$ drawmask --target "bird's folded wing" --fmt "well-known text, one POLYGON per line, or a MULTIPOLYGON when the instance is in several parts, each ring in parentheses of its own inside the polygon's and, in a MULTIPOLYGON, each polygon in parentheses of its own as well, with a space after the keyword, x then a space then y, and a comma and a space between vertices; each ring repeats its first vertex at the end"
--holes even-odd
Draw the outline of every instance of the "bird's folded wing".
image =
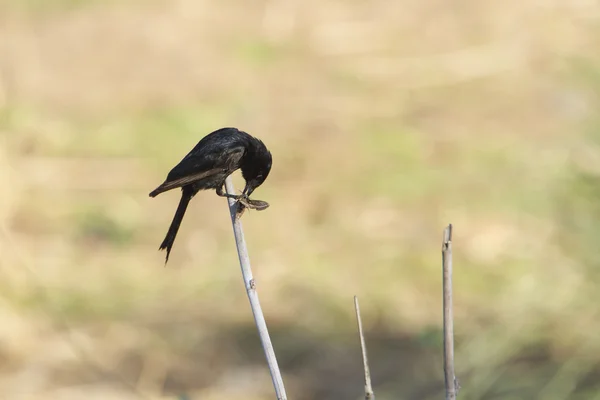
POLYGON ((223 147, 213 147, 209 149, 200 149, 193 153, 188 154, 183 160, 171 170, 166 181, 171 181, 205 171, 210 171, 216 169, 233 171, 239 167, 239 163, 245 152, 245 148, 241 146, 236 146, 231 148, 223 147))
POLYGON ((219 173, 224 173, 228 174, 239 168, 241 160, 245 152, 245 148, 242 145, 229 148, 225 147, 215 147, 208 149, 197 149, 189 154, 177 165, 170 171, 165 182, 158 187, 153 193, 157 194, 171 189, 187 185, 198 181, 219 173))
POLYGON ((210 170, 188 175, 183 177, 172 180, 168 180, 161 185, 157 189, 164 191, 183 186, 197 181, 212 175, 222 172, 222 168, 215 168, 210 170))

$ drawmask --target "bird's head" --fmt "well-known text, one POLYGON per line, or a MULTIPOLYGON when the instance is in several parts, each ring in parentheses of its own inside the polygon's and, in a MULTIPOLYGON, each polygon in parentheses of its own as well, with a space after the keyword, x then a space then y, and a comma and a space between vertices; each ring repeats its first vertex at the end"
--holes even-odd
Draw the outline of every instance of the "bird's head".
POLYGON ((246 182, 246 185, 243 192, 246 196, 250 196, 250 194, 266 180, 270 172, 272 164, 272 158, 271 154, 261 140, 258 143, 244 163, 242 167, 242 175, 246 182))

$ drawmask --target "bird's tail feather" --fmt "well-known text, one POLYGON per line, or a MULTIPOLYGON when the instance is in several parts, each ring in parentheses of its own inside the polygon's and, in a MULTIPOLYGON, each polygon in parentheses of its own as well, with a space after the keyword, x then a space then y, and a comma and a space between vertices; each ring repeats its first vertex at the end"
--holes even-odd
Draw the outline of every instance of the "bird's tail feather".
POLYGON ((159 250, 166 249, 167 255, 166 253, 165 266, 168 261, 170 253, 172 248, 178 231, 183 218, 187 209, 189 203, 193 196, 193 192, 185 186, 182 190, 182 196, 181 198, 175 214, 168 231, 162 243, 159 248, 159 250))
POLYGON ((151 192, 149 194, 150 197, 155 197, 159 194, 165 191, 166 191, 164 187, 164 183, 163 183, 151 192))

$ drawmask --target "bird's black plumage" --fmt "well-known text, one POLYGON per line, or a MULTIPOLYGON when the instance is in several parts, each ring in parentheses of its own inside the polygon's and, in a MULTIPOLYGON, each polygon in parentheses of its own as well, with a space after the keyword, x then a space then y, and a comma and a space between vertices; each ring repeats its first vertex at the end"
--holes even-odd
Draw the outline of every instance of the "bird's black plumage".
POLYGON ((161 245, 159 250, 166 249, 166 263, 182 220, 185 214, 189 202, 199 190, 215 189, 219 196, 247 199, 254 190, 264 182, 270 171, 273 157, 262 141, 241 130, 229 127, 217 130, 204 137, 169 173, 165 181, 150 193, 150 197, 154 197, 163 192, 176 188, 181 187, 182 195, 180 202, 167 234, 161 245), (242 195, 237 196, 225 194, 223 190, 225 179, 237 169, 241 169, 242 175, 246 182, 242 195))

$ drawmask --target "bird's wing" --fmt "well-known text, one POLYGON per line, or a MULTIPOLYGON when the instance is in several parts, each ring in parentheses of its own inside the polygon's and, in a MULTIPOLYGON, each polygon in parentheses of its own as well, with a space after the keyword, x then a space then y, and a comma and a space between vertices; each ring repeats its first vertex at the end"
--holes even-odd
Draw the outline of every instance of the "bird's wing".
POLYGON ((165 183, 178 181, 181 184, 187 184, 207 177, 214 174, 225 172, 230 173, 239 168, 241 159, 246 151, 243 145, 232 147, 224 147, 216 146, 209 149, 205 149, 188 154, 184 159, 169 172, 167 179, 165 183))
POLYGON ((183 177, 170 180, 168 179, 150 194, 152 195, 150 196, 158 194, 171 189, 184 186, 202 179, 220 172, 223 170, 219 169, 211 169, 213 170, 203 171, 195 174, 191 174, 183 177))
POLYGON ((243 143, 233 143, 227 139, 223 141, 212 141, 207 143, 202 141, 179 162, 169 173, 166 180, 157 188, 149 194, 153 197, 163 192, 174 188, 181 187, 218 174, 223 174, 228 175, 236 170, 240 168, 241 160, 245 153, 246 149, 243 143))

